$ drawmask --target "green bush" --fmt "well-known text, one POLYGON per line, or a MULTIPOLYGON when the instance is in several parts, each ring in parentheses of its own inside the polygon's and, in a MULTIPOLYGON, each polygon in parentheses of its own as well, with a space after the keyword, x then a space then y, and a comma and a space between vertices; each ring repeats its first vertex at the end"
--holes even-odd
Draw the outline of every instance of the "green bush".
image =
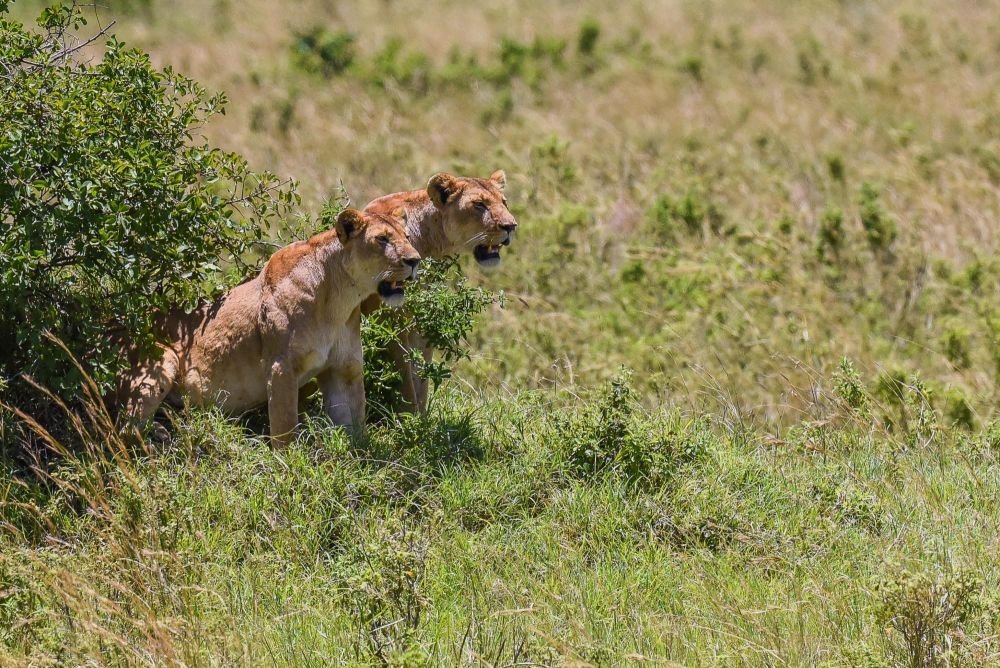
POLYGON ((959 643, 966 638, 961 626, 980 611, 980 580, 968 573, 951 573, 934 575, 902 569, 886 576, 878 587, 881 600, 879 611, 880 623, 897 633, 902 641, 901 657, 903 665, 919 668, 954 665, 959 643))
POLYGON ((704 233, 706 222, 711 232, 721 233, 725 219, 718 207, 699 189, 690 189, 679 200, 667 195, 661 195, 654 202, 649 212, 649 216, 657 233, 666 240, 671 240, 675 237, 677 229, 681 229, 691 235, 700 235, 704 233))
POLYGON ((570 471, 576 476, 587 479, 608 473, 617 474, 634 484, 656 486, 668 481, 680 464, 700 459, 707 447, 706 430, 701 423, 685 424, 671 416, 648 416, 640 409, 630 385, 630 372, 623 369, 607 386, 599 400, 586 404, 582 410, 559 417, 555 424, 557 438, 567 453, 570 471))
POLYGON ((581 23, 578 34, 577 44, 578 52, 584 56, 590 56, 594 54, 601 32, 601 25, 596 19, 588 18, 581 23))
POLYGON ((315 27, 307 31, 296 33, 292 49, 294 62, 303 70, 329 78, 341 74, 351 66, 355 59, 354 45, 355 39, 353 34, 346 32, 333 32, 321 27, 315 27))
POLYGON ((879 190, 872 184, 864 182, 861 188, 859 199, 860 218, 869 246, 875 251, 884 251, 895 241, 897 234, 896 224, 884 210, 881 204, 879 190))
POLYGON ((819 259, 824 262, 833 263, 838 259, 846 241, 846 233, 844 227, 844 216, 842 211, 835 207, 828 207, 823 213, 819 223, 817 247, 816 251, 819 259))
POLYGON ((417 52, 405 53, 402 41, 398 39, 390 39, 385 45, 374 57, 369 67, 369 79, 376 85, 384 88, 393 83, 417 94, 427 94, 430 85, 432 73, 432 64, 426 54, 417 52))
POLYGON ((268 173, 254 174, 240 156, 213 148, 197 131, 224 107, 224 95, 209 95, 201 86, 169 69, 155 70, 147 55, 109 37, 100 59, 77 61, 72 34, 86 23, 77 4, 43 10, 38 33, 7 17, 7 3, 0 2, 0 287, 0 378, 6 378, 5 401, 23 401, 23 386, 14 379, 24 374, 67 397, 79 390, 79 373, 45 336, 48 331, 63 341, 105 391, 122 365, 122 341, 151 350, 155 315, 175 305, 190 305, 207 292, 224 287, 220 266, 241 264, 261 234, 261 224, 294 203, 294 192, 268 173))
POLYGON ((383 416, 400 402, 400 377, 387 351, 404 331, 415 330, 435 349, 435 358, 428 362, 416 351, 411 351, 411 358, 421 376, 429 381, 435 390, 450 376, 453 366, 459 360, 468 356, 467 340, 478 316, 492 304, 502 303, 503 295, 469 285, 455 257, 440 260, 426 259, 422 262, 420 276, 414 285, 408 289, 406 308, 397 310, 381 309, 368 316, 363 323, 365 386, 373 417, 383 416))

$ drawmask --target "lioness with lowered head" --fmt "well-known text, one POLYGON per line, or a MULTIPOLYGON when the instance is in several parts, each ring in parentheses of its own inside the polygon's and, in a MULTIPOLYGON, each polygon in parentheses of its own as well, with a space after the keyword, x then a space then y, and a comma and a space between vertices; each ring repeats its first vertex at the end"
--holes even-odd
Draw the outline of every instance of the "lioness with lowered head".
MULTIPOLYGON (((488 271, 499 266, 501 247, 511 244, 518 223, 507 207, 505 171, 497 170, 487 179, 456 176, 445 173, 434 174, 425 189, 395 193, 377 198, 366 205, 365 211, 404 219, 408 236, 419 253, 425 257, 439 257, 470 251, 481 268, 488 271)), ((427 403, 427 381, 420 377, 408 358, 407 350, 419 350, 428 362, 434 352, 417 331, 406 331, 398 343, 390 347, 389 352, 402 377, 403 408, 423 412, 427 403)), ((379 297, 372 295, 361 304, 362 313, 366 315, 379 308, 379 297)))
POLYGON ((259 274, 215 301, 189 314, 173 313, 164 320, 163 358, 141 364, 123 380, 121 390, 127 414, 145 423, 163 400, 194 405, 217 405, 233 415, 267 403, 271 439, 280 446, 288 442, 297 423, 298 389, 313 377, 318 378, 325 411, 337 426, 364 426, 365 414, 359 303, 374 292, 392 306, 403 301, 404 282, 415 277, 420 257, 397 217, 348 209, 340 213, 334 229, 285 247, 273 254, 259 274))

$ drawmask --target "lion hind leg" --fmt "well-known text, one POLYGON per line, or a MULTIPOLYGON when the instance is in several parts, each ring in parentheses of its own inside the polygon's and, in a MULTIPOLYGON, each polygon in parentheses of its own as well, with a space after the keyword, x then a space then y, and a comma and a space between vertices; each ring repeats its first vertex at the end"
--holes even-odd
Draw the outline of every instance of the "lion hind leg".
POLYGON ((179 365, 176 355, 168 350, 160 360, 143 363, 127 380, 127 385, 125 389, 124 414, 129 421, 140 426, 146 426, 167 395, 174 389, 177 379, 179 365))

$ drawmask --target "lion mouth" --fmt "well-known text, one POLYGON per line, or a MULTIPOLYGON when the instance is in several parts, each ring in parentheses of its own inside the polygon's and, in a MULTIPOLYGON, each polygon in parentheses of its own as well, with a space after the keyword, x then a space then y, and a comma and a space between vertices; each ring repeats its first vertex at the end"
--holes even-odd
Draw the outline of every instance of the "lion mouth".
POLYGON ((377 290, 380 297, 384 300, 391 303, 399 301, 401 302, 405 295, 405 282, 401 280, 395 281, 381 281, 378 285, 377 290))
POLYGON ((500 245, 477 245, 474 249, 474 257, 480 265, 491 266, 498 264, 501 260, 500 251, 500 245))

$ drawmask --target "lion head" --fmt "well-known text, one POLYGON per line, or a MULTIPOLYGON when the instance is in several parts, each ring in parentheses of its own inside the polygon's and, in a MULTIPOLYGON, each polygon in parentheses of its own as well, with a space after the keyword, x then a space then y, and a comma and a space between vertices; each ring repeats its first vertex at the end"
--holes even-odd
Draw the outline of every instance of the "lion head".
POLYGON ((435 207, 443 214, 446 222, 442 230, 452 248, 471 250, 479 266, 488 270, 500 265, 500 250, 511 243, 518 223, 508 208, 504 191, 506 184, 506 176, 503 170, 497 170, 487 179, 454 176, 446 173, 439 173, 432 176, 427 185, 427 193, 435 207))
POLYGON ((355 209, 346 209, 337 217, 336 232, 343 245, 355 276, 371 277, 374 288, 385 303, 391 306, 399 306, 403 303, 406 281, 416 278, 420 256, 411 244, 401 221, 390 216, 373 213, 365 213, 355 209))

